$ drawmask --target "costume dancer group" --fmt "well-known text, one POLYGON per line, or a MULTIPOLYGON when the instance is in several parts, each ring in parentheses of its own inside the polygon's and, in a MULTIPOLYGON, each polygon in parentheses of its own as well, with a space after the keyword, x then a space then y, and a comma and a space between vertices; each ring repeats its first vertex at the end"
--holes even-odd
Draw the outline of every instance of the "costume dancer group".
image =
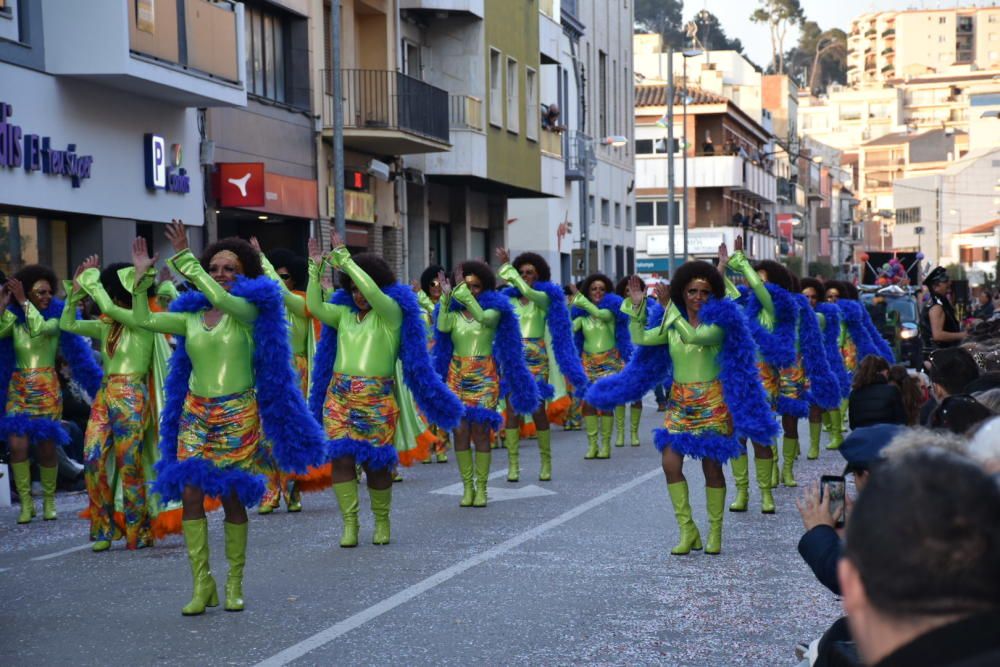
POLYGON ((638 276, 615 285, 602 273, 589 276, 566 296, 541 255, 497 250, 498 273, 482 261, 463 261, 449 278, 441 267, 430 267, 413 287, 399 283, 384 260, 370 253, 352 255, 335 234, 330 252, 311 239, 307 264, 284 250, 264 256, 256 240, 224 239, 209 246, 199 259, 190 251, 184 224, 174 220, 165 233, 174 253, 166 265, 188 285, 181 294, 155 284, 155 260, 142 237, 134 240, 131 263, 100 267, 98 257, 87 258, 64 285, 67 303, 55 299, 56 277, 47 267, 28 266, 7 281, 0 293, 0 385, 6 392, 0 434, 10 447, 13 477, 22 502, 18 523, 32 522, 29 451, 33 447, 43 487, 43 518, 55 519, 55 447, 65 442, 56 357, 67 361, 75 378, 94 399, 86 436, 85 463, 93 552, 106 551, 121 537, 129 550, 147 547, 166 532, 183 532, 192 574, 194 594, 181 613, 194 616, 220 603, 210 568, 206 511, 222 504, 226 559, 225 610, 241 611, 249 506, 271 514, 284 496, 289 512, 301 510, 300 491, 333 488, 342 519, 341 548, 359 545, 359 480, 363 469, 374 522, 372 544, 389 545, 393 474, 398 465, 444 458, 450 433, 463 487, 460 507, 487 507, 493 441, 503 429, 510 482, 520 481, 520 440, 530 418, 540 455, 539 481, 552 481, 551 422, 568 424, 571 403, 580 405, 586 432, 585 459, 608 460, 615 426, 617 447, 625 444, 625 406, 631 406, 630 444, 638 447, 642 397, 661 384, 669 395, 664 427, 653 432, 681 536, 672 554, 720 553, 726 488, 722 465, 731 461, 737 492, 731 511, 746 511, 748 502, 747 440, 752 442, 763 513, 776 511, 771 490, 779 481, 793 487, 798 418, 810 418, 810 458, 818 457, 821 420, 828 414, 832 449, 840 445, 843 401, 859 358, 888 352, 849 284, 797 280, 776 262, 749 263, 739 238, 733 256, 720 247, 720 268, 695 260, 679 267, 669 288, 658 284, 650 297, 638 276), (709 528, 704 544, 692 518, 683 458, 700 459, 705 477, 709 528), (86 296, 101 310, 99 319, 81 320, 78 308, 86 296), (779 421, 785 427, 780 476, 775 445, 779 421), (747 284, 737 289, 723 274, 728 267, 747 284), (83 336, 99 342, 101 368, 83 336), (340 289, 329 289, 329 269, 339 272, 340 289), (497 291, 497 274, 509 287, 497 291), (169 311, 158 306, 166 294, 169 311))

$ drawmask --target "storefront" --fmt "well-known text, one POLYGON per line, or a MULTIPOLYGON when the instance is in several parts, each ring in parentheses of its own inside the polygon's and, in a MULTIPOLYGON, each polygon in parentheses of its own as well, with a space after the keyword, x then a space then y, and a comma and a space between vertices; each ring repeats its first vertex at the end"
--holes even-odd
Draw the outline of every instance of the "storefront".
MULTIPOLYGON (((179 217, 192 226, 203 226, 203 183, 198 163, 199 145, 197 111, 122 92, 83 80, 53 76, 0 63, 0 78, 5 82, 0 92, 0 268, 6 272, 28 263, 40 262, 51 265, 62 278, 87 255, 98 254, 105 263, 129 259, 131 240, 138 234, 151 237, 162 257, 169 253, 158 225, 179 217)), ((201 234, 194 233, 191 240, 195 249, 201 246, 201 234)))

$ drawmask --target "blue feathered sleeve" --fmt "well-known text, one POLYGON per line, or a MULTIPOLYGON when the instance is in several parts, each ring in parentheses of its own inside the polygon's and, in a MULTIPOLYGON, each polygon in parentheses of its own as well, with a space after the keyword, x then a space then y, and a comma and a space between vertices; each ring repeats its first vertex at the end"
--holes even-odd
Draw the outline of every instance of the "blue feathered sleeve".
POLYGON ((798 307, 791 293, 772 283, 764 283, 770 295, 775 309, 775 326, 771 332, 759 322, 762 305, 753 292, 748 289, 745 293, 745 311, 750 331, 765 361, 779 369, 792 366, 795 361, 795 344, 798 307))
POLYGON ((824 409, 830 409, 838 406, 840 401, 840 387, 836 377, 828 364, 817 317, 805 296, 794 295, 799 305, 799 332, 798 339, 804 367, 810 383, 810 398, 812 403, 824 409))
POLYGON ((845 398, 849 395, 851 388, 851 379, 844 364, 843 356, 839 346, 839 340, 841 317, 840 309, 836 305, 828 303, 820 303, 817 307, 817 311, 824 315, 826 326, 822 333, 824 351, 828 363, 837 380, 841 398, 845 398))
POLYGON ((561 372, 570 382, 573 386, 573 393, 579 396, 583 395, 589 383, 581 362, 580 353, 575 349, 572 324, 562 288, 554 283, 539 281, 534 284, 534 288, 544 292, 549 298, 549 307, 547 321, 552 341, 554 356, 561 372))
POLYGON ((484 309, 495 309, 501 313, 493 345, 493 353, 499 367, 500 374, 510 392, 508 399, 515 411, 521 414, 531 414, 537 409, 541 401, 537 383, 526 364, 518 320, 507 297, 496 291, 483 291, 477 300, 484 309))
MULTIPOLYGON (((592 385, 587 392, 584 401, 601 410, 612 410, 617 406, 639 402, 647 393, 658 385, 663 384, 668 391, 672 381, 672 363, 669 352, 669 344, 652 346, 635 345, 632 356, 622 372, 600 379, 592 385)), ((658 310, 651 309, 647 306, 647 329, 658 328, 665 313, 661 306, 658 310)))

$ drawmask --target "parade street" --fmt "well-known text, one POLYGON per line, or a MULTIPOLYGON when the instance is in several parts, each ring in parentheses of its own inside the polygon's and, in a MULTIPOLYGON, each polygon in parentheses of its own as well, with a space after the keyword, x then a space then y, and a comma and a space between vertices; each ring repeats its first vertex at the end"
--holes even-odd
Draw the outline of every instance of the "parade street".
MULTIPOLYGON (((459 508, 456 464, 417 465, 402 472, 406 481, 396 485, 391 546, 371 545, 372 520, 365 490, 361 498, 361 544, 355 549, 338 548, 341 522, 332 492, 306 495, 302 514, 251 515, 244 613, 226 613, 221 605, 196 618, 179 613, 190 596, 189 566, 182 537, 173 535, 150 549, 127 553, 118 541, 109 553, 90 553, 86 521, 75 517, 87 500, 84 494, 59 494, 59 521, 15 525, 17 507, 0 510, 1 665, 183 664, 188 665, 322 665, 341 664, 449 665, 568 664, 794 665, 794 644, 818 637, 841 612, 839 601, 817 582, 795 549, 803 527, 793 503, 798 489, 776 489, 777 515, 763 516, 752 476, 750 512, 725 514, 722 555, 670 556, 678 532, 650 433, 662 417, 648 404, 643 416, 641 447, 614 448, 611 460, 583 461, 584 434, 554 430, 554 475, 552 483, 537 482, 538 456, 534 441, 523 442, 521 483, 507 483, 504 450, 495 452, 488 508, 459 508)), ((800 458, 796 473, 800 484, 843 470, 843 458, 824 449, 818 462, 800 458)), ((704 479, 697 461, 686 462, 695 522, 706 531, 704 479)), ((219 511, 209 516, 213 570, 221 590, 226 571, 219 511)))

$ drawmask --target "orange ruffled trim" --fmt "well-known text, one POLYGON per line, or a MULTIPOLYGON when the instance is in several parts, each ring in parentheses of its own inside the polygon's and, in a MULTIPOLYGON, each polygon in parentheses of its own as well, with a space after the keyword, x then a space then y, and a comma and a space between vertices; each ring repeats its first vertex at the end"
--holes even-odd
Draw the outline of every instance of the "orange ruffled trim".
POLYGON ((291 475, 291 479, 295 481, 297 489, 304 493, 308 493, 324 491, 332 487, 332 462, 319 467, 310 467, 308 473, 304 475, 291 475))
MULTIPOLYGON (((151 530, 155 539, 159 540, 170 534, 178 534, 182 533, 183 508, 179 507, 171 510, 161 511, 151 523, 151 530)), ((204 505, 205 512, 217 511, 222 505, 218 498, 205 498, 204 505)), ((124 533, 125 529, 125 520, 123 512, 114 512, 113 517, 113 524, 124 533)), ((91 517, 89 506, 78 514, 78 517, 89 521, 91 517)))
POLYGON ((572 406, 572 397, 565 395, 549 403, 547 407, 547 415, 550 423, 561 425, 564 423, 572 406))
POLYGON ((438 441, 438 437, 428 429, 419 435, 416 439, 416 446, 412 449, 398 454, 399 460, 402 465, 408 467, 412 466, 415 462, 421 462, 429 457, 432 445, 438 441))

